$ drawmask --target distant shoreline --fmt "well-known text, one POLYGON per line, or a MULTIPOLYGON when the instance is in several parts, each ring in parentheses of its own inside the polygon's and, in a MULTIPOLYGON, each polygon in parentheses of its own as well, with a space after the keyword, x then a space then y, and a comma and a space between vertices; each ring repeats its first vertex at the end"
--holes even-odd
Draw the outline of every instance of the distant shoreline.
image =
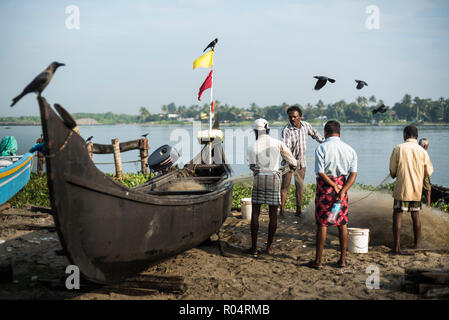
MULTIPOLYGON (((79 125, 80 127, 89 126, 95 126, 118 125, 139 125, 146 126, 155 125, 159 126, 168 125, 176 125, 187 126, 192 124, 192 122, 183 122, 175 121, 171 122, 165 121, 154 121, 156 122, 134 123, 115 123, 101 124, 103 123, 87 125, 83 124, 79 125)), ((343 127, 362 126, 376 127, 391 126, 404 126, 411 123, 405 122, 384 123, 380 125, 372 125, 369 123, 341 123, 343 127)), ((0 122, 0 126, 4 127, 13 126, 40 126, 42 123, 28 122, 0 122)), ((254 122, 250 121, 244 121, 240 122, 229 122, 227 123, 221 122, 221 126, 252 126, 254 122)), ((449 126, 449 123, 420 123, 416 126, 441 126, 439 127, 449 126)), ((277 121, 271 123, 271 126, 282 126, 288 123, 285 121, 277 121)), ((315 126, 324 126, 325 122, 317 122, 304 120, 315 126)))

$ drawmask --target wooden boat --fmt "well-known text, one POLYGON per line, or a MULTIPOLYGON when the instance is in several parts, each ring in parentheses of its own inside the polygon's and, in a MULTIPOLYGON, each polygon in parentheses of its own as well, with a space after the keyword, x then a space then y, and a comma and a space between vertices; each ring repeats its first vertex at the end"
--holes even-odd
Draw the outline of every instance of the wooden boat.
POLYGON ((441 186, 432 184, 431 187, 431 202, 433 203, 437 202, 444 203, 449 203, 449 188, 448 188, 441 186))
POLYGON ((34 153, 27 153, 20 156, 6 156, 0 157, 3 160, 9 160, 13 163, 9 165, 0 169, 0 205, 4 204, 7 201, 11 198, 17 193, 27 184, 29 180, 33 161, 34 153))
POLYGON ((212 164, 205 164, 209 153, 207 146, 182 169, 177 169, 159 176, 135 188, 128 188, 99 171, 89 157, 84 139, 77 132, 76 123, 67 111, 59 105, 54 105, 59 117, 42 97, 38 97, 46 152, 46 165, 50 198, 57 231, 62 245, 71 263, 77 266, 85 279, 99 283, 116 283, 140 273, 153 264, 198 245, 206 240, 220 228, 230 212, 232 203, 232 182, 229 178, 231 169, 224 156, 221 141, 214 142, 212 152, 212 164), (167 187, 178 181, 197 181, 203 189, 180 191, 167 191, 167 187))

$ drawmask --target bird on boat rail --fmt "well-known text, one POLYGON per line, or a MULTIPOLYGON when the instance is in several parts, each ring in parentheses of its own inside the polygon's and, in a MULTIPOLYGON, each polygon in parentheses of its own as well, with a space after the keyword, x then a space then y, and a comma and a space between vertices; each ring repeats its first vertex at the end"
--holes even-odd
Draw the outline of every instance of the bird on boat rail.
POLYGON ((48 85, 57 69, 61 66, 65 66, 65 64, 57 62, 52 62, 47 68, 33 79, 18 96, 12 99, 13 102, 10 106, 12 107, 24 96, 29 93, 33 92, 37 93, 40 98, 42 92, 46 87, 48 85))

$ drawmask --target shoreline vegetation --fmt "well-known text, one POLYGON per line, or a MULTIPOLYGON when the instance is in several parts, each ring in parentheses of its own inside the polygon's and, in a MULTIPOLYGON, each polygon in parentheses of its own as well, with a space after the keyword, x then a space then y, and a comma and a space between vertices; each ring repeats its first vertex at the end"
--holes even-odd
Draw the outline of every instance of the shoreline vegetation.
MULTIPOLYGON (((373 110, 385 103, 374 96, 368 98, 361 96, 357 97, 355 101, 349 103, 343 100, 327 104, 320 100, 314 105, 308 103, 304 105, 291 104, 300 107, 303 111, 303 119, 315 125, 324 124, 327 120, 336 119, 344 126, 357 126, 370 124, 376 126, 389 125, 393 126, 414 123, 418 125, 445 126, 449 125, 449 98, 442 97, 437 100, 417 98, 407 94, 399 101, 388 107, 386 112, 373 114, 373 110)), ((162 105, 160 113, 150 113, 145 105, 139 108, 139 114, 135 115, 108 113, 72 113, 79 126, 88 125, 114 125, 118 124, 161 125, 187 125, 195 121, 209 122, 209 104, 187 106, 183 105, 178 106, 173 102, 166 105, 162 105)), ((286 110, 290 105, 286 103, 262 107, 253 102, 245 109, 215 101, 216 113, 220 113, 220 122, 226 126, 250 126, 256 118, 264 118, 274 126, 286 124, 286 110)), ((19 117, 0 117, 0 126, 27 125, 40 125, 40 116, 21 116, 19 117)))
MULTIPOLYGON (((8 201, 12 207, 19 208, 24 208, 30 205, 49 207, 50 205, 49 192, 47 186, 47 179, 46 174, 40 176, 36 173, 32 171, 30 180, 24 188, 8 201)), ((242 183, 235 183, 233 189, 233 199, 232 206, 234 209, 241 208, 241 199, 251 197, 252 187, 252 182, 244 182, 242 183)), ((113 174, 107 174, 130 189, 147 181, 150 174, 142 175, 144 174, 125 173, 121 179, 114 178, 113 174)), ((311 183, 305 185, 303 193, 303 211, 315 198, 316 185, 311 183)), ((379 191, 392 192, 395 183, 378 186, 373 186, 356 183, 353 188, 358 190, 371 191, 379 191)), ((285 208, 291 210, 295 210, 295 189, 292 185, 289 190, 285 208)), ((443 204, 438 208, 443 211, 449 213, 449 204, 443 204)), ((436 208, 438 201, 430 205, 436 208)), ((261 206, 266 208, 266 205, 261 206)))

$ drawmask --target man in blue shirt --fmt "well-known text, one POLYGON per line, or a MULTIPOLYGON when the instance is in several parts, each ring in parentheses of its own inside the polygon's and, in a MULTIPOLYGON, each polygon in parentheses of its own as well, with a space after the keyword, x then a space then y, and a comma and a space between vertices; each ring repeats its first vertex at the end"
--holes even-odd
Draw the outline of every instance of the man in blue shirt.
POLYGON ((340 140, 340 124, 336 121, 331 120, 327 122, 324 128, 325 137, 325 141, 315 149, 315 171, 317 176, 316 181, 315 215, 317 225, 316 246, 316 260, 311 262, 311 266, 315 268, 322 268, 321 262, 324 245, 326 239, 327 227, 332 225, 338 227, 339 231, 341 258, 338 262, 338 267, 344 267, 346 264, 346 252, 348 237, 347 227, 348 217, 348 197, 347 192, 354 182, 357 175, 357 155, 353 148, 340 140), (328 222, 333 204, 338 201, 341 201, 341 207, 335 222, 328 222))

